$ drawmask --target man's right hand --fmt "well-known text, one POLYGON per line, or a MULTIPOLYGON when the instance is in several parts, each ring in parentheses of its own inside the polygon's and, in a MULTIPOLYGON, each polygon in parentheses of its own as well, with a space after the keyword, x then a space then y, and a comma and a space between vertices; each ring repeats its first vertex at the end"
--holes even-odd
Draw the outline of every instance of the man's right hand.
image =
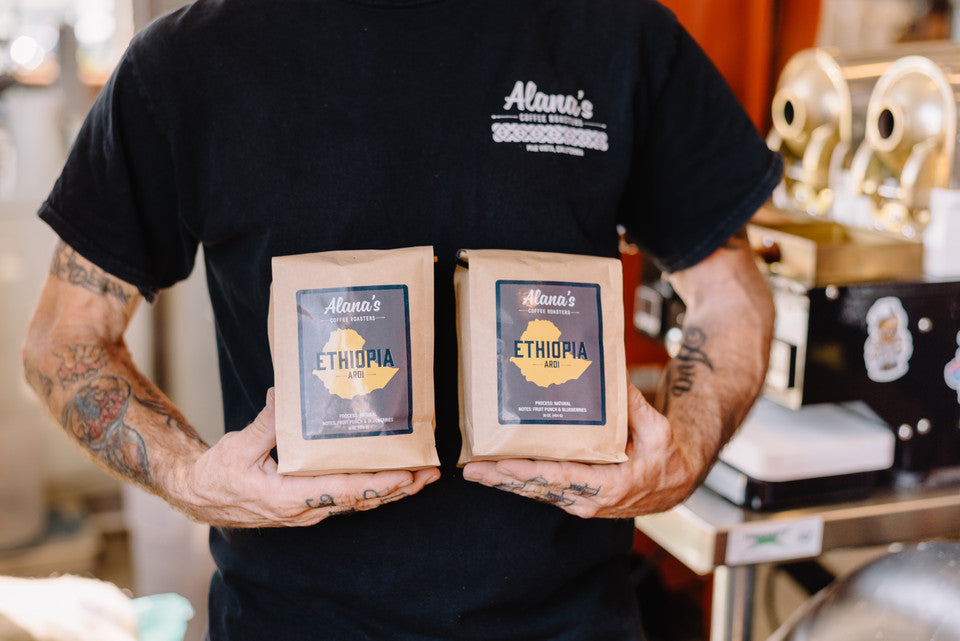
POLYGON ((122 337, 142 298, 138 288, 107 273, 63 243, 58 245, 23 346, 24 375, 45 406, 65 431, 102 469, 159 495, 192 518, 213 525, 238 528, 311 525, 331 515, 370 509, 416 493, 440 475, 438 469, 302 477, 280 476, 270 453, 276 442, 272 390, 268 395, 265 408, 248 428, 227 434, 210 448, 164 394, 135 367, 122 337))
POLYGON ((274 391, 271 387, 267 394, 265 407, 251 424, 242 430, 228 433, 189 466, 172 500, 183 511, 197 520, 221 527, 244 528, 312 525, 330 516, 371 509, 415 494, 441 476, 437 467, 413 471, 397 470, 368 473, 333 474, 313 477, 280 475, 270 453, 276 442, 274 407, 274 391))

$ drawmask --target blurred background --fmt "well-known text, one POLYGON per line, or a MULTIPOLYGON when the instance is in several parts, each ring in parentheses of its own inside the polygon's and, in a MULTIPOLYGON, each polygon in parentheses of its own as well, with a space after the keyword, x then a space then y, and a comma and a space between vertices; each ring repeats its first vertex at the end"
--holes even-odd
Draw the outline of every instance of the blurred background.
MULTIPOLYGON (((87 110, 132 36, 154 18, 185 3, 174 0, 0 0, 0 347, 0 576, 39 577, 70 573, 111 581, 134 597, 175 591, 190 600, 196 613, 186 634, 189 641, 202 639, 206 617, 206 589, 213 566, 206 548, 206 529, 183 518, 150 495, 119 484, 83 458, 35 402, 20 373, 20 344, 40 287, 48 271, 55 238, 35 214, 53 184, 87 110)), ((770 106, 778 76, 791 56, 808 47, 819 46, 874 50, 897 42, 948 39, 957 32, 958 15, 948 0, 664 0, 719 67, 763 135, 771 129, 770 106)), ((183 411, 208 442, 218 439, 222 427, 213 322, 206 296, 201 260, 191 279, 162 294, 156 304, 141 306, 128 341, 137 361, 183 411)), ((624 245, 628 361, 633 378, 641 387, 652 388, 668 355, 663 346, 633 329, 634 293, 641 276, 642 258, 631 245, 624 245)), ((696 616, 707 616, 709 582, 666 562, 657 565, 658 589, 686 594, 696 616)), ((637 556, 654 557, 660 552, 638 533, 637 556)), ((671 638, 696 638, 697 632, 675 632, 671 638)))
MULTIPOLYGON (((174 512, 156 497, 116 481, 83 457, 36 404, 20 373, 20 344, 39 290, 48 271, 56 238, 35 216, 56 179, 85 114, 134 33, 156 17, 185 3, 172 0, 1 0, 0 5, 0 306, 0 519, 0 576, 42 577, 69 573, 111 581, 134 597, 173 592, 188 598, 196 612, 185 638, 201 640, 205 627, 206 591, 213 565, 207 550, 207 529, 174 512)), ((137 312, 128 343, 138 363, 174 399, 209 443, 216 440, 223 431, 212 314, 206 298, 202 260, 193 276, 151 306, 144 304, 137 312)))

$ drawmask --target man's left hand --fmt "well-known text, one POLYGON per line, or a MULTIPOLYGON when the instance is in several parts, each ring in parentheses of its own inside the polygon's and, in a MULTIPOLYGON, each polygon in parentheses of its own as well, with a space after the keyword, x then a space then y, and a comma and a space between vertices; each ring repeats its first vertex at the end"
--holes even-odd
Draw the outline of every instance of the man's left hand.
POLYGON ((465 465, 463 473, 465 479, 555 505, 572 514, 585 518, 630 518, 643 514, 664 511, 683 501, 695 488, 710 461, 690 461, 675 441, 668 419, 652 407, 636 387, 628 383, 628 412, 629 436, 626 452, 628 461, 617 464, 588 464, 572 462, 519 459, 471 462, 465 465))

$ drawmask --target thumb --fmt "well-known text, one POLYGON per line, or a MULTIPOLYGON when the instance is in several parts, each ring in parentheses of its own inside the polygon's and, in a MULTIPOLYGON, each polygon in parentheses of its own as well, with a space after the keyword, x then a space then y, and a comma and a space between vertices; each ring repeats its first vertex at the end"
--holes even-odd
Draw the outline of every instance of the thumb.
POLYGON ((645 412, 653 407, 647 400, 641 391, 628 379, 627 384, 627 395, 628 415, 633 420, 637 414, 645 412))
POLYGON ((657 413, 639 389, 628 378, 627 389, 627 417, 628 429, 627 456, 633 458, 635 449, 645 438, 644 429, 648 424, 651 418, 651 412, 657 413))
POLYGON ((268 451, 273 448, 276 444, 275 407, 275 389, 272 387, 268 389, 266 396, 265 406, 255 418, 242 432, 246 436, 251 440, 251 446, 256 445, 262 448, 262 451, 268 451))

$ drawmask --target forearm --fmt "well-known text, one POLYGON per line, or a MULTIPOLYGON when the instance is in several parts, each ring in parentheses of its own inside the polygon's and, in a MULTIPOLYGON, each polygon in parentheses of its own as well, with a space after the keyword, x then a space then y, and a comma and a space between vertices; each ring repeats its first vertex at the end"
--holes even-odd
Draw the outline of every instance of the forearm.
POLYGON ((720 450, 746 415, 761 389, 767 366, 774 314, 770 290, 757 268, 745 234, 739 234, 701 263, 672 275, 672 283, 686 305, 683 345, 665 370, 655 405, 650 405, 637 388, 627 385, 630 438, 627 444, 628 461, 619 464, 587 465, 572 462, 516 459, 470 462, 464 468, 465 479, 553 504, 580 517, 626 518, 667 510, 683 501, 700 484, 720 450))
POLYGON ((137 370, 121 338, 141 298, 136 286, 111 276, 61 242, 56 251, 50 273, 42 292, 23 347, 24 375, 60 426, 96 463, 113 474, 157 494, 195 520, 222 527, 311 526, 330 516, 371 509, 414 494, 440 476, 435 467, 416 471, 394 470, 362 474, 336 474, 317 477, 287 477, 279 474, 271 452, 276 440, 272 392, 267 392, 264 409, 242 430, 229 432, 208 448, 163 393, 137 370))
POLYGON ((100 466, 123 479, 133 481, 156 493, 167 496, 167 490, 175 481, 177 463, 190 455, 196 459, 206 446, 163 394, 135 368, 123 344, 108 345, 70 341, 68 336, 59 340, 39 343, 23 356, 26 378, 57 423, 100 466))
POLYGON ((702 265, 696 267, 698 274, 682 274, 676 280, 675 285, 687 304, 683 325, 683 339, 679 351, 667 366, 658 391, 657 408, 669 419, 678 445, 688 462, 705 473, 723 445, 732 436, 761 391, 767 366, 774 312, 768 286, 754 266, 752 252, 744 237, 738 235, 702 265))
POLYGON ((25 376, 51 415, 69 437, 102 468, 126 481, 131 481, 170 500, 179 483, 178 475, 183 464, 198 457, 207 448, 194 429, 187 423, 168 399, 136 369, 123 343, 107 345, 66 336, 59 336, 40 341, 24 352, 25 376))
POLYGON ((184 463, 195 460, 207 447, 162 392, 137 369, 122 339, 123 332, 139 301, 136 289, 109 276, 81 258, 68 247, 60 246, 56 254, 49 277, 23 347, 24 375, 56 422, 100 466, 115 475, 138 484, 169 499, 178 485, 184 463), (97 323, 83 322, 91 308, 100 309, 97 323))

